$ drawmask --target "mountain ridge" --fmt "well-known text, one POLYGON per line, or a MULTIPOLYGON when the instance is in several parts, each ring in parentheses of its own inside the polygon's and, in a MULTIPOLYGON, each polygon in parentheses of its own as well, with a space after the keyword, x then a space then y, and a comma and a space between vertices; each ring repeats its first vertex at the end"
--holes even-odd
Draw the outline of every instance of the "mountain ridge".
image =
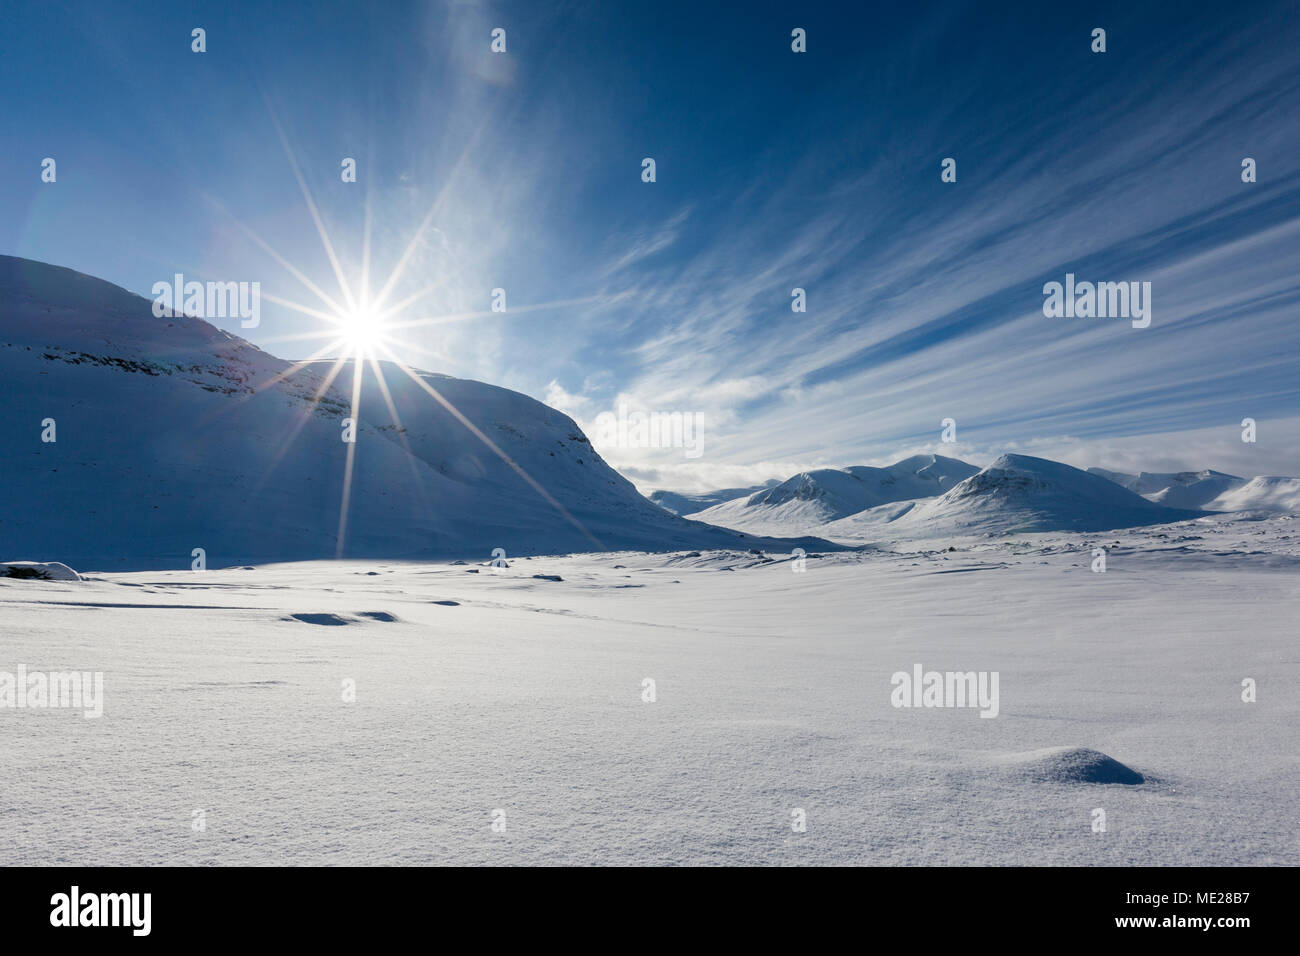
POLYGON ((1182 472, 1129 474, 1095 467, 1084 470, 1047 459, 1007 453, 982 470, 962 461, 932 455, 912 456, 883 468, 859 466, 801 472, 760 494, 724 502, 688 516, 742 530, 765 534, 816 533, 843 540, 954 534, 962 531, 984 534, 1024 532, 1030 530, 1110 530, 1126 526, 1179 521, 1218 511, 1300 511, 1300 479, 1265 475, 1249 480, 1210 469, 1182 472), (943 490, 913 498, 874 500, 861 489, 856 501, 843 492, 846 474, 874 476, 922 471, 931 458, 970 470, 966 477, 943 490), (1027 495, 1046 493, 1063 481, 1067 487, 1064 500, 1029 503, 1027 495), (968 510, 982 513, 960 516, 963 500, 968 510), (994 516, 999 501, 1004 515, 994 516))

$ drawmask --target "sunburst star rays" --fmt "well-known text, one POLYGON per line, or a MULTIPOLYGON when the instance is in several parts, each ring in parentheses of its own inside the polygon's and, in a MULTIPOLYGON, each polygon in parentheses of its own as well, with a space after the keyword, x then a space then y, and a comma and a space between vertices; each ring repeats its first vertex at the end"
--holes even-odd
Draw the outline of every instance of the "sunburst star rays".
MULTIPOLYGON (((388 307, 384 305, 398 285, 447 193, 444 187, 430 207, 376 296, 371 297, 371 260, 372 214, 369 189, 365 201, 360 277, 355 295, 319 209, 270 102, 272 120, 325 252, 340 292, 337 297, 331 296, 220 203, 212 201, 235 222, 238 229, 319 299, 323 308, 306 305, 284 297, 263 293, 266 300, 325 323, 319 331, 263 339, 268 342, 324 340, 325 344, 306 359, 292 363, 253 387, 256 392, 280 385, 317 361, 333 356, 334 364, 311 396, 310 405, 314 410, 333 386, 345 364, 352 363, 350 406, 352 438, 346 451, 337 529, 336 558, 344 557, 358 452, 356 438, 359 426, 365 368, 368 363, 409 458, 410 447, 380 359, 387 360, 439 404, 598 550, 605 550, 598 539, 533 476, 483 432, 467 416, 398 356, 423 352, 392 333, 458 321, 499 317, 503 314, 490 311, 463 312, 401 320, 401 313, 441 287, 434 283, 388 307)), ((271 466, 273 470, 296 439, 310 414, 309 410, 281 446, 271 466)), ((511 312, 524 312, 594 301, 595 297, 512 308, 511 312)))

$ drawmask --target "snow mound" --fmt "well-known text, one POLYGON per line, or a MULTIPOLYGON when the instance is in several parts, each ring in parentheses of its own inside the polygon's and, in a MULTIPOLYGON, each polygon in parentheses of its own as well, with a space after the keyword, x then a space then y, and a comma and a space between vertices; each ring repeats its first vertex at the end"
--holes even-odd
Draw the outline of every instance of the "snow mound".
POLYGON ((1227 490, 1206 504, 1207 510, 1224 511, 1244 511, 1255 510, 1300 512, 1300 478, 1277 476, 1258 476, 1240 486, 1227 490))
POLYGON ((1143 775, 1111 757, 1096 750, 1078 747, 1060 747, 1015 754, 1003 760, 1004 765, 1034 780, 1065 784, 1083 783, 1137 785, 1146 782, 1143 775))
POLYGON ((0 577, 37 580, 82 581, 81 576, 67 565, 57 562, 12 561, 14 562, 0 562, 0 577))

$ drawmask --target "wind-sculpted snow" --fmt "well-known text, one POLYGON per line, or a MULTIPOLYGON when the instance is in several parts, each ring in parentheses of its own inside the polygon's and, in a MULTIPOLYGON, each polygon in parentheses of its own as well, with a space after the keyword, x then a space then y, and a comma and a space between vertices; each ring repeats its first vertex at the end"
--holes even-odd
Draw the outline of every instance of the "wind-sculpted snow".
POLYGON ((1109 756, 1089 748, 1075 747, 1062 747, 1008 756, 1001 761, 1004 766, 1033 780, 1061 784, 1109 784, 1138 785, 1144 783, 1143 775, 1109 756))
POLYGON ((63 563, 56 562, 7 561, 0 563, 0 576, 23 580, 56 581, 78 581, 82 580, 77 572, 63 563))
POLYGON ((18 769, 7 781, 0 865, 35 865, 66 857, 88 865, 435 864, 1297 865, 1295 760, 1300 734, 1294 619, 1300 520, 1277 514, 1258 519, 1212 514, 1175 536, 1163 526, 1091 536, 1064 532, 909 549, 809 554, 805 569, 740 550, 518 558, 509 563, 314 562, 247 569, 86 574, 83 583, 0 578, 0 628, 9 662, 66 662, 103 676, 103 713, 8 711, 5 761, 18 769), (920 666, 942 672, 996 671, 1000 708, 990 720, 971 707, 894 707, 891 675, 920 666), (1107 573, 1090 570, 1092 548, 1110 549, 1107 573), (1241 680, 1258 680, 1259 702, 1243 703, 1241 680), (190 831, 192 809, 207 810, 207 833, 190 831), (505 835, 490 828, 494 808, 509 818, 505 835), (1094 808, 1105 808, 1107 832, 1093 833, 1094 808), (806 812, 806 832, 791 832, 792 810, 806 812))

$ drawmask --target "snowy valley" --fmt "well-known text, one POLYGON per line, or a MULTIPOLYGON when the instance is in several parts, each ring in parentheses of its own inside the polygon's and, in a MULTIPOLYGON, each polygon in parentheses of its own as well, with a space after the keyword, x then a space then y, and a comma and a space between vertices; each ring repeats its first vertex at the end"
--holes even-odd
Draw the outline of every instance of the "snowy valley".
POLYGON ((5 659, 32 673, 86 672, 103 680, 98 715, 24 702, 5 741, 7 839, 0 862, 106 864, 985 864, 1226 865, 1299 863, 1294 797, 1300 727, 1294 624, 1300 604, 1300 481, 1198 472, 1129 475, 1009 453, 985 466, 924 454, 888 466, 823 469, 713 494, 643 496, 599 456, 570 417, 506 388, 386 365, 364 367, 355 409, 353 367, 320 361, 296 367, 196 318, 153 319, 147 300, 66 269, 0 257, 0 439, 7 450, 0 524, 0 625, 5 659), (995 677, 996 707, 899 706, 892 683, 928 671, 995 677), (350 454, 355 461, 346 521, 339 516, 350 454), (356 444, 340 441, 344 419, 355 416, 356 444))

